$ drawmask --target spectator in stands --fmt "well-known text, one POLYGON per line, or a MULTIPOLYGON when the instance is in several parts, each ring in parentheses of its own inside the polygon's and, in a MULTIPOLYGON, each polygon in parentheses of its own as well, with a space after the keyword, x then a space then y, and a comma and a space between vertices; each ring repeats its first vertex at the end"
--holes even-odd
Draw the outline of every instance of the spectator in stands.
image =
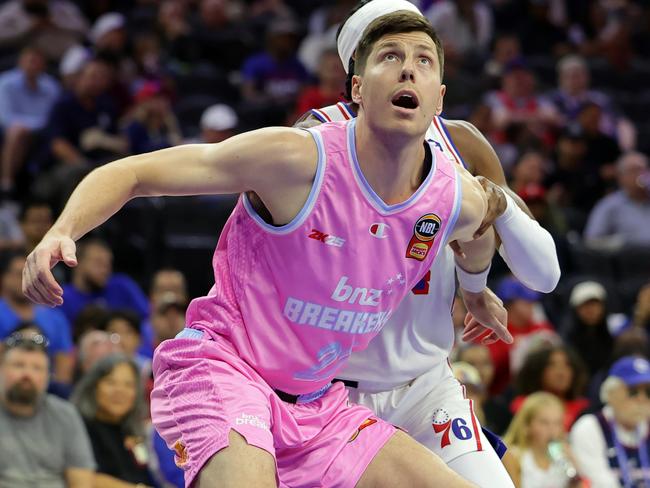
POLYGON ((304 89, 300 94, 297 101, 295 111, 292 117, 291 123, 298 119, 304 113, 313 108, 318 108, 335 104, 343 99, 343 87, 345 83, 346 75, 341 64, 337 49, 327 49, 321 54, 318 66, 318 85, 311 86, 304 89))
POLYGON ((266 51, 252 56, 245 60, 242 69, 243 80, 242 89, 242 95, 245 101, 256 107, 266 107, 269 111, 269 117, 275 117, 279 114, 283 114, 281 121, 285 120, 289 108, 293 105, 295 98, 302 88, 309 80, 309 75, 298 59, 296 53, 297 36, 299 27, 293 19, 289 18, 273 20, 268 28, 267 36, 266 51))
POLYGON ((503 302, 508 314, 508 328, 515 340, 511 345, 500 341, 488 346, 495 366, 495 377, 491 387, 491 393, 496 394, 502 393, 509 383, 512 375, 516 373, 521 365, 528 351, 542 344, 557 342, 558 338, 552 325, 545 320, 537 317, 536 310, 539 306, 540 294, 527 288, 520 282, 511 276, 502 280, 496 289, 496 293, 503 302))
POLYGON ((647 485, 650 480, 650 466, 648 459, 650 448, 650 362, 640 357, 625 357, 613 364, 605 381, 600 389, 601 399, 605 405, 603 409, 594 414, 585 415, 578 420, 571 431, 570 440, 580 474, 589 479, 593 488, 606 488, 619 486, 630 487, 647 485))
POLYGON ((196 42, 191 35, 192 31, 187 7, 187 3, 181 0, 163 0, 158 11, 157 22, 158 32, 166 59, 168 67, 176 72, 180 68, 176 65, 194 63, 200 57, 200 46, 196 42))
POLYGON ((587 367, 589 374, 593 375, 608 363, 614 342, 612 336, 615 331, 610 332, 606 307, 607 292, 601 284, 595 281, 584 281, 574 286, 569 299, 570 311, 566 321, 562 328, 562 335, 567 344, 574 348, 580 355, 587 367))
POLYGON ((634 326, 647 331, 650 332, 650 283, 642 286, 637 295, 637 299, 633 309, 633 315, 632 322, 634 326))
POLYGON ((94 303, 100 303, 111 309, 125 308, 134 311, 142 321, 148 316, 149 306, 146 297, 137 284, 128 276, 121 274, 114 274, 112 268, 113 254, 108 244, 99 239, 91 238, 83 241, 79 244, 77 253, 78 265, 73 269, 71 282, 63 286, 65 299, 64 303, 60 308, 70 321, 74 321, 79 312, 87 305, 94 303))
POLYGON ((59 96, 60 88, 58 82, 45 72, 46 65, 44 55, 36 48, 28 46, 21 51, 17 67, 0 75, 0 126, 3 132, 3 141, 0 159, 0 198, 12 196, 16 175, 20 170, 29 152, 30 146, 39 131, 45 127, 50 110, 59 96))
POLYGON ((543 391, 551 393, 558 397, 564 404, 564 424, 567 431, 581 413, 589 406, 589 402, 583 395, 585 391, 587 375, 583 362, 574 351, 565 346, 554 346, 531 351, 520 370, 516 380, 516 388, 518 395, 511 404, 511 410, 515 412, 519 411, 527 396, 538 391, 543 391))
POLYGON ((471 55, 483 55, 488 51, 493 33, 493 21, 491 9, 485 4, 476 0, 443 0, 435 3, 424 13, 436 30, 445 47, 445 58, 452 61, 465 58, 471 55))
POLYGON ((204 143, 217 143, 227 139, 235 135, 239 124, 239 120, 237 114, 230 106, 223 104, 215 104, 205 109, 201 117, 200 123, 201 129, 201 134, 199 142, 204 143))
POLYGON ((602 132, 611 136, 616 135, 616 127, 617 117, 610 98, 602 92, 590 89, 590 74, 588 66, 584 58, 577 55, 569 55, 562 58, 557 64, 558 82, 558 88, 550 94, 550 100, 554 103, 564 120, 565 125, 578 121, 578 116, 585 106, 589 104, 595 104, 602 108, 602 115, 599 121, 599 127, 602 132))
POLYGON ((506 65, 502 78, 501 89, 487 94, 484 103, 490 107, 492 120, 496 133, 492 135, 498 143, 509 142, 518 145, 541 142, 550 147, 552 143, 552 133, 559 123, 560 119, 556 109, 551 103, 537 93, 535 75, 525 60, 521 58, 512 61, 506 65))
POLYGON ((69 91, 73 90, 77 79, 86 63, 92 58, 92 53, 89 48, 79 45, 74 45, 65 52, 59 64, 59 75, 64 89, 69 91))
POLYGON ((631 152, 623 155, 618 161, 616 166, 619 186, 619 190, 605 197, 596 204, 589 217, 584 234, 585 239, 589 242, 601 240, 620 245, 631 244, 646 246, 650 245, 650 172, 647 155, 635 152, 631 152))
POLYGON ((58 61, 68 48, 82 40, 88 28, 87 22, 73 1, 65 0, 10 0, 0 7, 0 48, 7 49, 17 49, 29 43, 39 48, 47 57, 51 61, 58 61))
POLYGON ((48 127, 52 140, 51 147, 53 154, 58 161, 68 166, 87 164, 95 165, 126 153, 128 148, 125 139, 117 134, 117 113, 113 101, 106 93, 114 74, 113 69, 108 63, 99 59, 92 59, 84 65, 72 91, 64 94, 57 102, 51 112, 48 127))
POLYGON ((538 151, 530 150, 525 152, 520 156, 512 170, 512 177, 509 182, 510 189, 518 193, 528 185, 543 185, 548 168, 548 163, 542 153, 538 151))
POLYGON ((254 44, 253 32, 235 18, 232 3, 225 0, 200 0, 199 5, 199 11, 198 20, 192 31, 201 50, 200 54, 202 61, 209 62, 218 69, 228 72, 239 69, 242 59, 246 58, 250 53, 254 44))
MULTIPOLYGON (((568 225, 566 219, 559 208, 553 203, 548 200, 546 189, 540 184, 531 183, 520 188, 517 193, 527 206, 535 219, 539 224, 550 232, 556 242, 556 248, 559 245, 558 240, 562 239, 568 229, 568 225)), ((559 254, 562 249, 558 249, 559 254)))
POLYGON ((102 330, 91 329, 82 334, 78 342, 78 354, 75 375, 75 383, 99 361, 105 357, 114 354, 123 352, 119 336, 115 334, 110 334, 102 330))
POLYGON ((149 297, 151 306, 151 318, 142 324, 142 346, 139 351, 143 356, 153 357, 153 351, 162 341, 174 338, 185 326, 185 312, 189 299, 186 280, 181 271, 169 268, 165 268, 156 272, 152 280, 149 297))
POLYGON ((44 201, 38 200, 31 200, 24 203, 21 207, 19 217, 19 222, 23 237, 21 246, 27 254, 32 251, 52 225, 54 221, 52 208, 50 204, 44 201))
POLYGON ((528 488, 561 487, 576 487, 585 486, 580 483, 575 468, 574 456, 566 442, 566 431, 563 426, 564 408, 561 401, 551 393, 538 392, 529 396, 515 416, 504 438, 509 450, 515 456, 517 467, 509 473, 515 472, 513 479, 515 485, 528 488))
POLYGON ((110 313, 105 322, 102 329, 112 335, 117 335, 124 354, 130 359, 136 362, 141 373, 145 377, 149 375, 151 371, 151 360, 148 358, 139 354, 138 352, 141 346, 141 326, 140 321, 137 315, 129 310, 117 310, 110 313))
POLYGON ((568 38, 566 28, 558 23, 553 17, 553 13, 551 8, 552 0, 528 0, 519 4, 526 4, 523 14, 517 23, 517 30, 522 43, 523 52, 527 56, 546 56, 551 55, 557 57, 567 53, 569 49, 568 38))
POLYGON ((72 400, 81 414, 89 434, 97 466, 94 482, 95 486, 133 487, 154 486, 154 481, 148 466, 151 460, 143 421, 144 407, 141 383, 137 366, 131 359, 119 354, 108 356, 99 361, 83 376, 73 394, 72 400))
POLYGON ((460 346, 457 351, 455 359, 458 362, 463 362, 472 366, 477 370, 480 378, 482 389, 482 396, 478 397, 485 417, 481 422, 482 425, 494 432, 499 434, 504 433, 512 417, 507 404, 502 397, 487 394, 494 379, 495 370, 489 348, 483 344, 477 343, 468 343, 460 346))
POLYGON ((483 404, 486 394, 486 390, 484 386, 480 375, 478 371, 475 367, 468 363, 460 361, 456 361, 450 365, 454 376, 464 388, 466 398, 472 400, 474 411, 482 426, 487 427, 486 422, 486 416, 483 410, 483 404))
POLYGON ((519 38, 514 33, 501 33, 497 34, 493 42, 492 55, 486 62, 484 66, 484 73, 487 78, 486 83, 488 89, 498 89, 503 72, 506 66, 514 60, 522 56, 519 38))
POLYGON ((181 143, 182 137, 177 119, 170 106, 169 99, 160 83, 156 81, 148 81, 141 86, 135 97, 135 105, 130 115, 131 121, 124 130, 129 142, 130 153, 139 154, 177 145, 181 143))
POLYGON ((9 337, 4 343, 4 349, 0 357, 0 441, 0 485, 8 487, 55 487, 86 488, 92 485, 93 470, 95 465, 88 436, 79 415, 73 406, 62 400, 46 393, 48 382, 48 359, 43 336, 24 337, 17 333, 9 337))
POLYGON ((73 347, 70 324, 64 315, 59 310, 44 306, 34 304, 28 300, 22 292, 22 273, 25 262, 25 255, 20 253, 8 256, 0 272, 1 287, 0 294, 0 339, 6 338, 23 322, 33 322, 44 334, 49 340, 49 352, 52 364, 52 379, 58 383, 69 384, 72 380, 74 362, 73 347))

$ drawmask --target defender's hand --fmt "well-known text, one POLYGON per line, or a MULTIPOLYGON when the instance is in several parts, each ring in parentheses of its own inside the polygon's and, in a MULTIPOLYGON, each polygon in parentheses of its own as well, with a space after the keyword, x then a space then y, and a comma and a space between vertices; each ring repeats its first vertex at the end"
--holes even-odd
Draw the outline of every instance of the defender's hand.
POLYGON ((474 235, 475 239, 483 235, 499 216, 503 214, 507 206, 507 201, 503 189, 486 178, 482 176, 475 176, 483 188, 488 198, 488 207, 487 212, 483 221, 477 230, 474 235))
POLYGON ((468 310, 465 320, 465 328, 463 333, 462 340, 466 342, 472 342, 480 339, 480 342, 487 345, 495 342, 501 340, 507 343, 513 343, 513 338, 507 329, 507 312, 503 306, 502 301, 490 290, 486 288, 482 292, 476 293, 472 293, 461 289, 464 302, 468 310))
POLYGON ((51 306, 57 306, 63 304, 63 291, 60 285, 55 280, 51 270, 59 261, 63 261, 67 266, 73 267, 77 265, 76 253, 76 246, 73 240, 66 236, 46 235, 33 251, 27 258, 23 273, 22 289, 25 296, 35 303, 51 306))

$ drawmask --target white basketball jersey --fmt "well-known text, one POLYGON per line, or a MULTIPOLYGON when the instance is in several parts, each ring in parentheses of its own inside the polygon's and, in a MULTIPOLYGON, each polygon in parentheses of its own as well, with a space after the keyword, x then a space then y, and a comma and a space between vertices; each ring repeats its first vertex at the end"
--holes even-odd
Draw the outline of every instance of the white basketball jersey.
MULTIPOLYGON (((451 313, 455 294, 454 255, 449 246, 445 246, 439 253, 427 274, 405 298, 377 336, 370 342, 365 350, 356 352, 348 359, 348 366, 336 376, 348 380, 386 384, 386 390, 392 385, 397 386, 408 382, 437 366, 448 367, 447 360, 454 343, 454 331, 451 313)), ((449 135, 441 117, 435 117, 426 134, 426 139, 434 144, 451 160, 459 164, 464 164, 449 135)), ((311 111, 316 118, 324 122, 345 120, 354 116, 346 103, 338 104, 311 111)))

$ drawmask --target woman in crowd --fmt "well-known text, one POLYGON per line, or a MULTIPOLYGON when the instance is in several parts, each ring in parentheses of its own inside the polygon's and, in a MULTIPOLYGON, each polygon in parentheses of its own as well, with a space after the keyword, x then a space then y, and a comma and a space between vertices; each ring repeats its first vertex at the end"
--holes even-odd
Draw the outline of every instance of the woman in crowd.
POLYGON ((514 418, 504 438, 515 464, 508 469, 516 486, 523 488, 576 488, 585 486, 578 477, 575 469, 572 455, 566 441, 566 430, 563 426, 564 412, 564 405, 555 395, 545 392, 537 392, 528 396, 514 418))
POLYGON ((589 405, 589 401, 583 396, 586 384, 586 376, 585 369, 581 360, 571 349, 562 345, 547 347, 532 352, 527 356, 516 380, 516 386, 518 395, 511 404, 511 411, 514 413, 518 412, 528 395, 540 391, 552 393, 562 401, 564 408, 564 425, 567 431, 577 418, 589 405))
POLYGON ((146 434, 143 420, 143 397, 139 371, 134 361, 121 354, 113 354, 102 359, 93 366, 82 378, 74 392, 72 399, 84 419, 92 444, 97 466, 97 472, 94 484, 95 488, 140 488, 148 486, 156 486, 149 467, 149 449, 145 442, 146 434))

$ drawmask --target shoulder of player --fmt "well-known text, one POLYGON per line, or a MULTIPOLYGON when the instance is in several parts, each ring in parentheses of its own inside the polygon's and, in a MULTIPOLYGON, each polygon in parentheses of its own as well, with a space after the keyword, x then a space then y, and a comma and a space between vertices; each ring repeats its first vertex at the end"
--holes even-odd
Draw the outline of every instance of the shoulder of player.
POLYGON ((458 151, 466 164, 471 174, 476 175, 484 176, 500 186, 506 185, 506 180, 498 156, 489 142, 483 134, 472 123, 461 120, 445 120, 445 125, 458 151))

